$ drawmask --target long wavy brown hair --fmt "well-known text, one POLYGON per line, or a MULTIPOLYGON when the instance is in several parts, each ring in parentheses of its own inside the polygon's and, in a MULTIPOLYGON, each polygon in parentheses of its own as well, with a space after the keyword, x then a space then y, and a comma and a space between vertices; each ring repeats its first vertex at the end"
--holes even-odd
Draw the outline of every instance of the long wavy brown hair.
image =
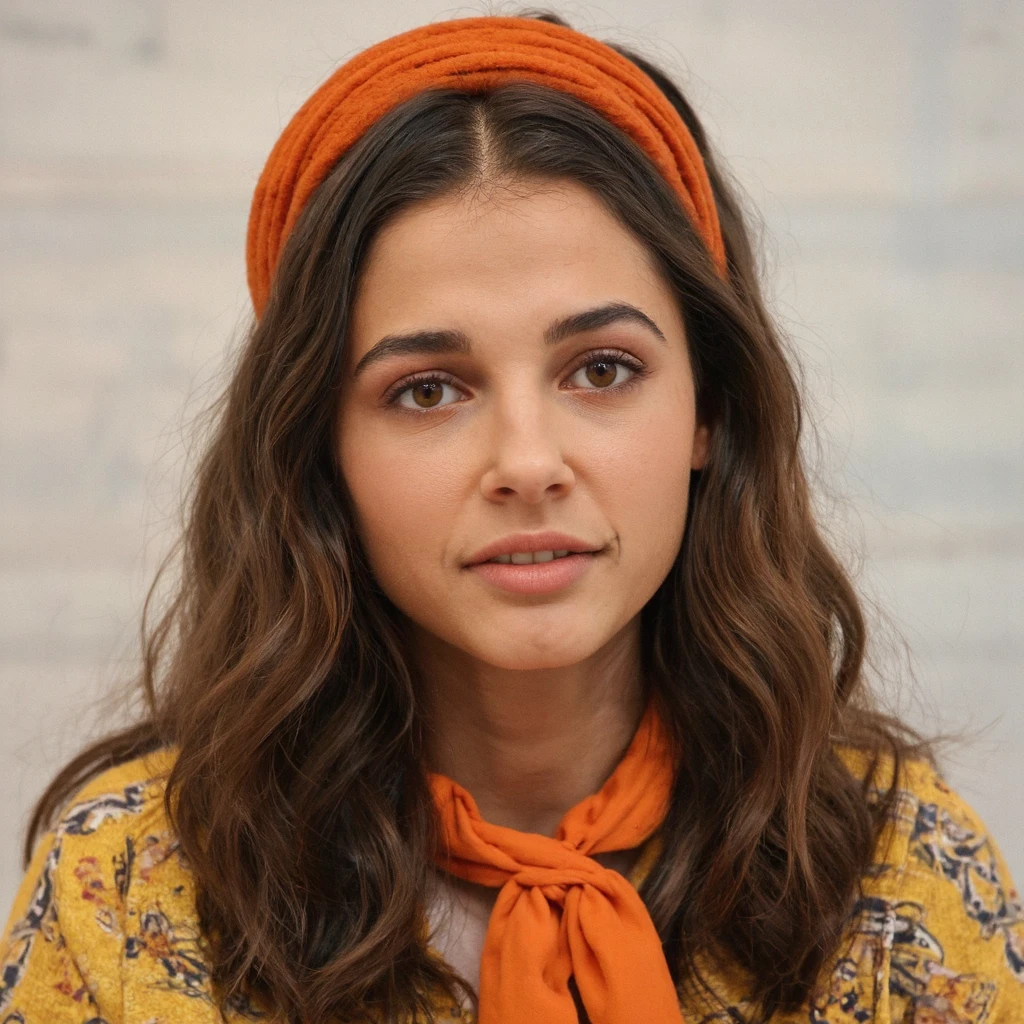
MULTIPOLYGON (((760 1016, 800 1007, 841 940, 894 801, 896 772, 907 757, 935 758, 934 743, 886 711, 868 686, 863 602, 816 522, 800 444, 803 404, 793 356, 762 299, 759 261, 738 195, 689 103, 664 73, 628 48, 614 46, 655 80, 693 133, 710 175, 727 250, 728 280, 722 281, 676 197, 639 146, 575 98, 524 81, 481 94, 442 89, 421 93, 380 119, 341 160, 312 197, 284 247, 265 314, 248 329, 225 391, 210 410, 212 431, 186 492, 180 537, 160 566, 143 605, 138 687, 145 705, 135 724, 90 745, 59 773, 34 808, 25 842, 26 866, 35 841, 78 787, 102 769, 169 745, 179 749, 164 803, 196 879, 198 911, 219 1000, 256 997, 289 1021, 432 1019, 427 992, 474 996, 468 984, 426 949, 419 932, 438 831, 422 763, 422 725, 403 618, 373 580, 334 453, 333 425, 349 312, 363 256, 381 226, 408 205, 503 180, 574 180, 588 187, 655 256, 681 303, 701 413, 713 428, 708 464, 692 475, 689 518, 676 562, 642 614, 643 677, 681 751, 661 856, 640 888, 677 984, 701 984, 703 956, 745 969, 760 1016), (865 750, 873 767, 859 779, 836 756, 838 743, 865 750), (179 568, 170 597, 151 626, 157 584, 171 565, 179 568), (889 786, 867 785, 883 760, 894 767, 889 786)), ((522 14, 566 25, 556 14, 531 8, 522 14)))

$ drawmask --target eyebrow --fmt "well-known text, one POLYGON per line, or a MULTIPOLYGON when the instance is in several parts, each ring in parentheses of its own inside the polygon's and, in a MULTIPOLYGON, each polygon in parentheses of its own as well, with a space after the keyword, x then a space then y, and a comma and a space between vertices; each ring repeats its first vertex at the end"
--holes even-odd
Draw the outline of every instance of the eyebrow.
MULTIPOLYGON (((457 329, 428 329, 388 335, 378 341, 358 362, 353 372, 354 380, 372 364, 391 356, 411 354, 467 354, 472 350, 469 336, 457 329)), ((614 323, 632 323, 641 325, 652 333, 663 343, 667 343, 664 333, 650 317, 637 307, 625 302, 611 302, 562 317, 550 324, 544 333, 545 345, 555 345, 573 335, 601 328, 614 323)))

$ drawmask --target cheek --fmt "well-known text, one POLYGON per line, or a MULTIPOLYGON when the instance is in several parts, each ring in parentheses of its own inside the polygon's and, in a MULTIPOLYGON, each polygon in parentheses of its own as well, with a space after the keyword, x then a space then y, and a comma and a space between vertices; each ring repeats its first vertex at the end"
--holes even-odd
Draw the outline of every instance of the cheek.
POLYGON ((400 452, 390 447, 363 444, 345 453, 342 462, 343 471, 359 520, 359 531, 378 580, 386 586, 389 580, 411 579, 421 575, 433 578, 440 563, 448 527, 456 513, 452 477, 436 457, 426 459, 413 451, 400 452))
POLYGON ((634 565, 650 564, 655 571, 674 558, 682 539, 687 511, 693 431, 693 422, 684 409, 677 413, 664 406, 664 414, 638 425, 626 442, 605 453, 594 465, 591 478, 600 486, 603 501, 626 550, 632 555, 644 554, 634 565))

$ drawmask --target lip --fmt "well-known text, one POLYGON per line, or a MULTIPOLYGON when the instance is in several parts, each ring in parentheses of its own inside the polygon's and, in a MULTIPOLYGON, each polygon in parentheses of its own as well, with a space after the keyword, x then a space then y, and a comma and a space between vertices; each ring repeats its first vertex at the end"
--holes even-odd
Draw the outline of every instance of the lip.
POLYGON ((509 592, 523 594, 544 594, 564 588, 580 579, 599 556, 600 552, 578 552, 546 562, 517 565, 486 561, 467 566, 470 570, 494 585, 509 592))
MULTIPOLYGON (((466 567, 474 567, 500 555, 528 552, 568 550, 573 553, 595 553, 602 549, 602 545, 596 545, 576 537, 556 531, 546 531, 534 533, 518 533, 509 535, 487 545, 476 552, 466 563, 466 567)), ((572 555, 565 559, 556 561, 571 561, 572 555)), ((543 565, 552 563, 539 563, 543 565)))

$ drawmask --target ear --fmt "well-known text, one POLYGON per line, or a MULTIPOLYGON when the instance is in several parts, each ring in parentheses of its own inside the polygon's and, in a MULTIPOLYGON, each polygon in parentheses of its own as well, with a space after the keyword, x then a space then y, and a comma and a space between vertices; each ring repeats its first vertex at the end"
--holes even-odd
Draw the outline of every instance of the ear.
POLYGON ((692 451, 691 469, 696 470, 702 469, 707 461, 710 443, 710 426, 698 423, 694 435, 692 451))

